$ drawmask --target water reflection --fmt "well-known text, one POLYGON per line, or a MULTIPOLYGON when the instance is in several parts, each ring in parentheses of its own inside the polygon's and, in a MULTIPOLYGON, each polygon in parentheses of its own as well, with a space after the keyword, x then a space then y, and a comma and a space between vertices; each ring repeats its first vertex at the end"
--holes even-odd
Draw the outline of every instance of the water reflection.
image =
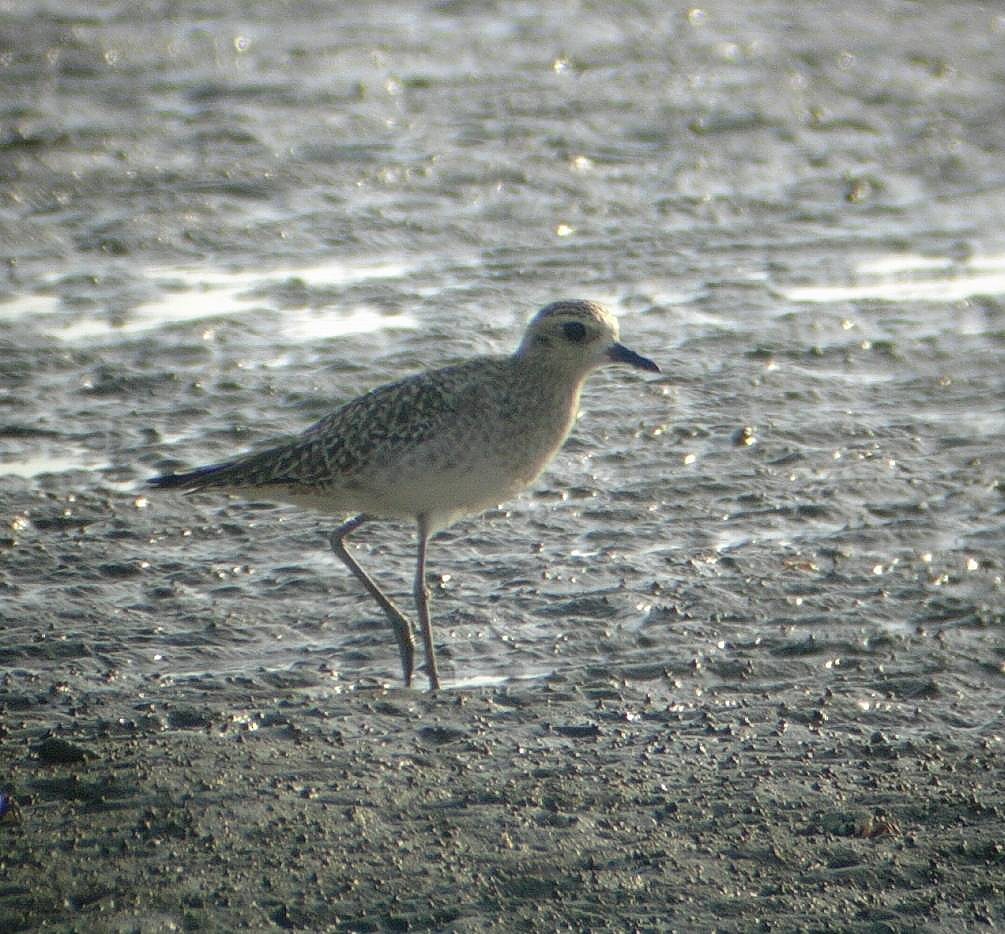
POLYGON ((948 257, 932 257, 896 254, 859 263, 855 268, 853 284, 814 284, 776 288, 779 293, 792 302, 826 303, 868 300, 908 302, 935 301, 956 301, 980 294, 990 295, 1005 294, 1005 255, 974 257, 961 262, 948 257))

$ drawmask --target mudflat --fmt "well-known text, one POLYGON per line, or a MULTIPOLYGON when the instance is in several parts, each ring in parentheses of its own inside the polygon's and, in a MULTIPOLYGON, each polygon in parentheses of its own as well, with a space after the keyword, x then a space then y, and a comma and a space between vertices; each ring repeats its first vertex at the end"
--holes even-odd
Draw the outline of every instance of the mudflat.
MULTIPOLYGON (((173 689, 144 695, 129 718, 109 718, 86 703, 69 711, 57 690, 7 707, 0 749, 15 806, 0 825, 0 926, 5 930, 424 930, 970 930, 1005 924, 1005 814, 1000 793, 1000 743, 985 721, 995 706, 937 672, 950 654, 928 641, 931 674, 919 674, 893 649, 887 662, 832 672, 814 682, 776 684, 748 662, 671 672, 639 665, 620 680, 586 677, 518 687, 429 694, 374 685, 318 698, 299 683, 233 685, 228 697, 173 689), (944 709, 942 721, 927 716, 932 706, 944 709)), ((813 646, 779 646, 778 653, 813 655, 813 646)))
MULTIPOLYGON (((88 4, 51 0, 0 5, 0 694, 0 931, 481 930, 971 931, 1005 927, 1002 748, 1005 672, 1004 373, 1005 263, 1000 11, 988 3, 714 2, 683 10, 650 0, 603 4, 311 3, 88 4), (335 523, 269 504, 145 491, 146 477, 229 458, 307 425, 371 387, 478 354, 512 352, 530 313, 556 298, 600 299, 618 313, 625 342, 658 362, 666 375, 642 381, 610 369, 590 379, 570 442, 533 490, 432 540, 429 577, 443 692, 404 691, 392 634, 325 541, 335 523)), ((362 564, 405 606, 416 556, 407 528, 374 523, 352 539, 362 564)))

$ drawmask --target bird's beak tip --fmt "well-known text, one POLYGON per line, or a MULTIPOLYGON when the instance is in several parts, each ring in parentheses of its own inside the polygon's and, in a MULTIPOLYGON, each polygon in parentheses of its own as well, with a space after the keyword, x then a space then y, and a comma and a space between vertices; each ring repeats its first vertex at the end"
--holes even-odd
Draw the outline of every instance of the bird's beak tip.
POLYGON ((616 363, 623 363, 649 372, 662 373, 661 369, 654 361, 641 355, 619 343, 615 343, 608 349, 607 356, 610 361, 616 363))

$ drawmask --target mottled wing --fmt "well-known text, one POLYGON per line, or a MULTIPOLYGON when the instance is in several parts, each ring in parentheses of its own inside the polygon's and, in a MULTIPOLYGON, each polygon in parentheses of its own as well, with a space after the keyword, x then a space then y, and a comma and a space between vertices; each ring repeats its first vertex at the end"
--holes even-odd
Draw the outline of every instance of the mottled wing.
POLYGON ((437 436, 455 417, 462 400, 461 384, 467 382, 466 371, 473 368, 469 363, 422 374, 376 389, 347 403, 307 429, 292 449, 300 459, 297 479, 301 482, 317 482, 333 475, 348 475, 363 470, 375 463, 383 464, 437 436))
POLYGON ((460 410, 471 406, 471 386, 478 386, 493 361, 483 358, 407 378, 378 388, 346 403, 307 429, 301 436, 287 443, 254 452, 227 463, 200 468, 187 473, 156 478, 150 482, 155 486, 194 489, 210 487, 324 487, 365 473, 371 466, 391 463, 434 439, 457 420, 460 410))

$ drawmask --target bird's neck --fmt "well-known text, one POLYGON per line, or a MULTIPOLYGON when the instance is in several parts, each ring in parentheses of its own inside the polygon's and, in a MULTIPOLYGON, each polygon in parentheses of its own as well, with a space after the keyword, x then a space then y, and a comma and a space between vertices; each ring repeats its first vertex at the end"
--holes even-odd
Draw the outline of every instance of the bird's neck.
POLYGON ((520 394, 536 406, 544 406, 556 412, 569 411, 570 426, 578 411, 581 391, 590 371, 563 367, 545 355, 523 354, 513 358, 520 394))

